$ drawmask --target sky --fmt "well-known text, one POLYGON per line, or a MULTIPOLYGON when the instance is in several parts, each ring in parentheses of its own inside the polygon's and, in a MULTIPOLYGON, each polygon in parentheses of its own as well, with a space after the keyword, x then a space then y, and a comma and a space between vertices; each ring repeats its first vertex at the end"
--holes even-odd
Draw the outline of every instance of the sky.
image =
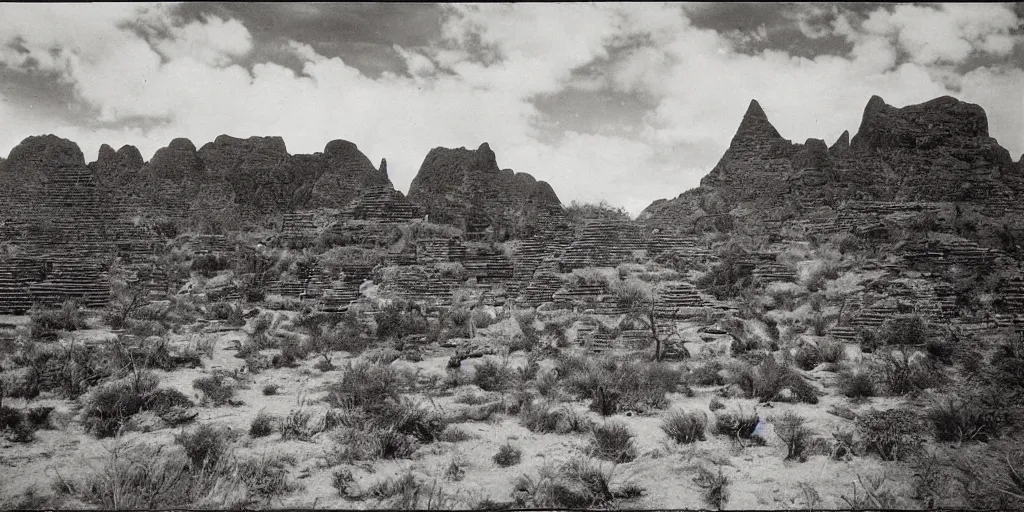
POLYGON ((751 99, 757 99, 781 135, 795 142, 818 137, 830 144, 846 129, 855 134, 868 99, 876 94, 898 108, 948 94, 986 109, 992 135, 1018 159, 1024 150, 1024 3, 1010 4, 553 4, 307 4, 282 3, 4 4, 0 4, 0 155, 5 155, 26 136, 51 133, 76 141, 91 162, 102 144, 138 146, 146 160, 175 137, 188 137, 199 147, 222 133, 234 136, 281 135, 291 153, 316 153, 334 138, 352 141, 375 163, 386 156, 391 181, 405 192, 431 147, 476 147, 488 141, 500 165, 550 183, 563 202, 607 200, 635 215, 656 199, 673 197, 697 185, 725 151, 751 99))

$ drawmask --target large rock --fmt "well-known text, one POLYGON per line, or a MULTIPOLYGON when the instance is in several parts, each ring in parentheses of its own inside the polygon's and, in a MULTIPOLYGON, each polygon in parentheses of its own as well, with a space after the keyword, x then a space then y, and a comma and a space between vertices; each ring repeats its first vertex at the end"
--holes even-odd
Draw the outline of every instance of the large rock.
POLYGON ((438 147, 428 153, 410 187, 409 200, 424 207, 432 222, 455 224, 470 230, 492 228, 499 237, 524 235, 532 230, 541 206, 562 205, 550 185, 525 173, 516 173, 509 169, 500 169, 494 153, 485 142, 476 150, 461 148, 453 149, 438 147))
POLYGON ((200 179, 205 173, 205 167, 197 152, 195 145, 188 138, 176 138, 167 146, 157 150, 147 166, 147 172, 154 177, 169 180, 200 179))
POLYGON ((97 160, 88 165, 101 183, 110 186, 122 186, 125 179, 130 179, 129 176, 141 171, 145 163, 140 151, 136 147, 129 145, 125 145, 115 152, 111 146, 103 143, 99 150, 97 160))
POLYGON ((362 153, 354 143, 343 140, 334 140, 327 144, 323 153, 323 171, 318 175, 312 188, 309 207, 342 207, 357 197, 360 190, 379 186, 394 188, 387 175, 386 168, 386 161, 382 160, 380 170, 376 169, 366 155, 362 153))
POLYGON ((897 109, 874 95, 866 105, 860 128, 851 141, 847 131, 828 149, 822 140, 809 139, 803 144, 794 144, 780 136, 756 101, 751 102, 729 147, 717 165, 701 181, 701 186, 672 200, 656 200, 639 218, 653 225, 687 225, 704 213, 741 212, 751 220, 740 224, 758 226, 758 221, 781 221, 809 207, 834 206, 846 200, 972 202, 999 217, 1007 211, 1006 206, 1024 200, 1024 179, 1007 151, 989 136, 987 117, 982 107, 947 96, 897 109))
POLYGON ((62 138, 52 135, 32 136, 28 137, 10 151, 4 170, 7 174, 17 176, 21 179, 26 179, 32 175, 51 172, 66 167, 77 167, 86 165, 83 154, 77 143, 62 138))

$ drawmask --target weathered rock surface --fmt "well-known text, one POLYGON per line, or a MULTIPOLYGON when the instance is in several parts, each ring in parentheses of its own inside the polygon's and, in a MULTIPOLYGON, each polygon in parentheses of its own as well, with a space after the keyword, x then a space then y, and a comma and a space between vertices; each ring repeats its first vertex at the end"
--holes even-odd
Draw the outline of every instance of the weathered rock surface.
POLYGON ((47 135, 26 137, 19 145, 12 149, 7 159, 4 171, 7 175, 17 177, 17 179, 30 179, 34 175, 65 167, 85 166, 83 153, 77 144, 69 140, 52 135, 47 135))
POLYGON ((453 149, 438 147, 428 153, 410 187, 409 200, 424 207, 432 222, 448 223, 464 227, 468 233, 489 228, 501 235, 520 235, 529 232, 535 222, 540 207, 561 204, 550 185, 525 173, 516 173, 509 169, 499 169, 494 151, 485 143, 475 150, 463 148, 453 149))

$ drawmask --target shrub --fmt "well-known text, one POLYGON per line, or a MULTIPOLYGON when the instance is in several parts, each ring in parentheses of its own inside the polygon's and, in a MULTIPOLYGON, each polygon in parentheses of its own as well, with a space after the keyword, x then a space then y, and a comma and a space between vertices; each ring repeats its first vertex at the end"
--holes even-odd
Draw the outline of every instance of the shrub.
POLYGON ((312 436, 322 431, 323 424, 310 426, 311 412, 300 409, 291 412, 281 423, 281 436, 282 440, 296 439, 302 441, 309 441, 312 436))
POLYGON ((783 389, 790 389, 797 400, 815 405, 818 401, 817 393, 810 384, 788 366, 778 363, 772 355, 768 354, 762 362, 756 367, 747 367, 735 377, 735 382, 745 393, 747 397, 758 398, 762 402, 774 401, 783 389))
POLYGON ((705 440, 705 431, 707 423, 707 419, 703 414, 693 413, 689 413, 677 410, 672 412, 664 418, 661 425, 661 429, 672 439, 678 443, 689 443, 705 440))
POLYGON ((193 380, 193 388, 201 392, 204 396, 204 400, 215 406, 219 406, 227 404, 233 397, 235 389, 226 379, 221 373, 193 380))
POLYGON ((694 369, 691 373, 692 383, 703 386, 717 386, 725 384, 725 378, 719 373, 723 368, 722 363, 716 360, 708 362, 694 369))
POLYGON ((438 441, 445 442, 456 443, 471 440, 476 438, 476 436, 457 426, 452 425, 448 425, 440 434, 437 439, 438 441))
POLYGON ((638 486, 627 484, 617 488, 612 485, 613 471, 604 469, 599 461, 582 457, 573 459, 558 467, 544 465, 536 477, 523 475, 515 482, 513 495, 516 499, 516 504, 521 507, 549 509, 583 509, 606 508, 616 499, 638 497, 642 491, 638 486))
POLYGON ((738 439, 750 439, 754 434, 756 428, 760 420, 755 410, 746 411, 743 408, 735 411, 723 412, 716 415, 716 432, 738 439))
POLYGON ((883 345, 924 345, 928 338, 927 330, 927 326, 923 319, 919 316, 913 315, 900 316, 886 320, 881 327, 879 333, 880 340, 883 345))
POLYGON ((213 277, 217 272, 229 269, 231 265, 230 259, 224 256, 213 254, 206 254, 197 256, 193 260, 190 269, 205 277, 213 277))
POLYGON ((847 397, 858 401, 875 396, 877 393, 875 383, 872 377, 869 373, 861 371, 851 371, 847 370, 839 373, 838 381, 840 393, 847 397))
POLYGON ((619 463, 632 461, 636 458, 637 452, 633 442, 634 434, 625 423, 613 420, 594 426, 591 431, 591 445, 590 450, 593 455, 599 458, 619 463))
POLYGON ((350 406, 357 407, 381 403, 387 399, 398 400, 400 390, 403 385, 401 375, 393 368, 385 364, 373 363, 362 361, 354 363, 350 361, 339 381, 328 385, 327 402, 334 407, 350 406))
POLYGON ((1024 509, 1024 455, 1024 446, 1019 439, 1007 439, 992 442, 982 450, 975 451, 957 450, 952 456, 951 466, 954 470, 954 478, 965 498, 967 507, 974 509, 1001 510, 1017 510, 1024 509))
POLYGON ((856 331, 862 353, 871 353, 885 344, 882 338, 875 330, 862 327, 858 327, 856 331))
POLYGON ((811 442, 813 434, 811 430, 804 425, 806 419, 792 412, 787 412, 774 420, 776 435, 785 443, 787 450, 786 460, 798 459, 801 463, 806 461, 807 454, 807 450, 811 442))
POLYGON ((805 345, 798 348, 794 356, 794 361, 798 367, 804 370, 811 370, 818 366, 823 361, 818 347, 811 345, 805 345))
POLYGON ((931 358, 945 365, 952 365, 957 352, 956 344, 949 340, 933 339, 929 339, 925 344, 926 351, 931 358))
POLYGON ((510 444, 506 443, 499 448, 498 452, 493 457, 493 461, 499 466, 504 468, 518 464, 520 462, 522 455, 521 449, 510 444))
POLYGON ((559 406, 553 402, 545 400, 535 402, 531 401, 524 403, 519 412, 520 424, 532 432, 545 433, 553 432, 558 433, 581 432, 589 431, 591 426, 589 419, 580 416, 567 406, 559 406))
POLYGON ((55 407, 48 406, 38 406, 27 409, 25 413, 25 418, 30 426, 37 429, 52 429, 53 427, 50 416, 55 407))
POLYGON ((176 408, 189 408, 194 406, 193 402, 183 393, 174 388, 164 388, 156 390, 148 396, 144 405, 144 409, 153 411, 161 415, 176 408))
POLYGON ((931 422, 935 429, 935 438, 939 441, 950 441, 958 444, 973 440, 988 442, 990 438, 997 434, 998 420, 993 413, 984 409, 974 402, 950 398, 935 402, 926 414, 926 418, 931 422))
POLYGON ((839 342, 831 340, 820 340, 817 346, 821 361, 832 364, 837 364, 844 360, 846 356, 845 348, 843 344, 839 342))
POLYGON ((507 364, 499 362, 492 358, 488 358, 480 364, 476 365, 473 382, 482 389, 486 391, 503 391, 511 387, 513 375, 507 364))
POLYGON ((879 360, 879 371, 886 386, 891 394, 898 396, 914 393, 940 385, 944 382, 943 374, 938 370, 926 364, 921 364, 913 361, 905 352, 893 350, 882 355, 879 360))
POLYGON ((265 502, 273 498, 285 495, 298 489, 298 485, 289 479, 287 466, 294 461, 291 457, 279 455, 272 455, 243 461, 238 466, 238 477, 246 486, 249 496, 265 502))
POLYGON ((709 403, 709 409, 713 412, 717 410, 725 409, 726 407, 722 401, 717 398, 712 398, 709 403))
POLYGON ((124 379, 107 383, 94 389, 85 400, 82 416, 83 425, 87 431, 92 433, 101 438, 115 435, 129 418, 144 409, 150 395, 156 388, 158 381, 156 377, 148 373, 144 373, 132 378, 124 379))
POLYGON ((882 459, 887 461, 906 460, 920 451, 924 441, 920 433, 923 429, 922 423, 916 415, 909 411, 893 409, 884 411, 873 411, 859 415, 856 420, 857 430, 869 450, 878 454, 882 459))
POLYGON ((189 431, 183 432, 175 437, 175 442, 182 446, 193 468, 215 467, 228 453, 232 437, 229 429, 216 427, 206 422, 189 431))
POLYGON ((728 478, 722 474, 721 466, 716 474, 703 467, 699 467, 697 476, 693 479, 696 484, 704 490, 704 499, 707 504, 720 510, 728 501, 729 496, 728 487, 730 482, 728 478))
POLYGON ((619 360, 606 358, 598 360, 584 357, 567 356, 561 355, 557 362, 558 372, 563 378, 567 390, 581 398, 591 398, 591 409, 609 415, 622 411, 632 410, 643 413, 665 408, 668 404, 666 393, 678 391, 684 383, 682 374, 667 364, 638 359, 619 360))
POLYGON ((85 327, 85 323, 78 304, 73 301, 65 301, 59 309, 45 308, 34 308, 29 312, 30 318, 29 328, 31 338, 36 339, 46 339, 55 337, 57 331, 75 331, 85 327))
POLYGON ((275 420, 274 416, 264 411, 260 411, 250 424, 249 435, 254 438, 264 437, 270 435, 273 431, 275 420))
POLYGON ((272 396, 277 395, 280 389, 280 386, 276 384, 266 384, 262 389, 262 394, 265 396, 272 396))

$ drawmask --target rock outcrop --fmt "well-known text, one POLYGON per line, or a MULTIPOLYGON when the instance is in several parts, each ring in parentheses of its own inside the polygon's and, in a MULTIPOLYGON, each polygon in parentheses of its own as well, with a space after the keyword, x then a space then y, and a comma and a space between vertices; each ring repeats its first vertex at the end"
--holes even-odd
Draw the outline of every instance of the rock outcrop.
POLYGON ((540 207, 562 204, 550 185, 525 173, 516 173, 509 169, 499 169, 494 151, 485 143, 475 150, 463 148, 453 149, 438 147, 428 153, 410 187, 408 199, 424 208, 432 222, 453 224, 464 228, 470 237, 490 231, 500 238, 529 235, 534 228, 540 207))
POLYGON ((51 135, 33 136, 28 137, 10 151, 4 170, 6 175, 21 180, 30 179, 38 174, 65 167, 85 166, 85 161, 82 151, 75 142, 51 135))
POLYGON ((851 140, 847 131, 829 148, 819 139, 809 139, 803 144, 794 144, 780 136, 756 101, 752 101, 729 147, 717 165, 701 180, 701 186, 672 200, 653 202, 639 218, 655 225, 690 223, 709 214, 753 212, 750 220, 771 221, 789 217, 806 208, 837 205, 844 201, 936 201, 973 203, 997 216, 1004 214, 1024 197, 1020 172, 1007 151, 989 136, 987 117, 982 107, 945 96, 917 105, 895 108, 874 95, 866 105, 859 131, 851 140))

